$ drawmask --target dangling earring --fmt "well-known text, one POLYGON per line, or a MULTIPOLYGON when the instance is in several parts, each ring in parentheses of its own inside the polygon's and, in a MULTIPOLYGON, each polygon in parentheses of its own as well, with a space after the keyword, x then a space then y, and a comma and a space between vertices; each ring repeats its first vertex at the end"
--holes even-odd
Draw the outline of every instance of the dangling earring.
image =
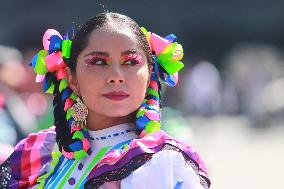
POLYGON ((86 119, 88 114, 88 110, 87 106, 83 103, 81 99, 79 97, 76 99, 76 103, 73 104, 71 108, 71 114, 74 119, 74 120, 71 127, 71 133, 75 132, 74 131, 83 129, 86 125, 86 119))

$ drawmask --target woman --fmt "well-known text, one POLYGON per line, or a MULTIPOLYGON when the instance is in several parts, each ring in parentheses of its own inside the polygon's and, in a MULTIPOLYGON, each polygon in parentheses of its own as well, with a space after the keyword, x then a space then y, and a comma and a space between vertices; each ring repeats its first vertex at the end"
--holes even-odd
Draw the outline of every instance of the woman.
POLYGON ((164 38, 140 28, 131 18, 117 13, 102 13, 88 20, 76 34, 71 42, 69 38, 70 33, 62 37, 56 30, 47 30, 43 38, 44 49, 35 55, 31 63, 37 75, 37 82, 43 82, 43 91, 54 94, 54 127, 30 135, 16 146, 15 151, 2 166, 2 181, 0 186, 14 188, 76 188, 125 189, 169 189, 178 188, 189 189, 210 188, 210 183, 203 164, 196 152, 191 148, 160 130, 160 80, 172 87, 177 83, 177 73, 184 65, 179 61, 183 55, 182 48, 175 40, 175 35, 170 35, 164 38))

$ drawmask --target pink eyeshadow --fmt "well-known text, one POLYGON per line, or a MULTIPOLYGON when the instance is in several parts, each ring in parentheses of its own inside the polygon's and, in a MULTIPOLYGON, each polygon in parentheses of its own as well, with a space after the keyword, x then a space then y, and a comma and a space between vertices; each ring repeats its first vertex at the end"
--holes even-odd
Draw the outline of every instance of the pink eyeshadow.
POLYGON ((91 57, 86 60, 87 63, 90 63, 95 60, 100 59, 106 62, 108 62, 108 57, 107 57, 103 55, 98 54, 96 55, 95 55, 91 57))
POLYGON ((143 57, 139 54, 135 53, 131 53, 131 54, 124 55, 123 57, 124 61, 135 60, 140 64, 144 63, 143 62, 143 57))

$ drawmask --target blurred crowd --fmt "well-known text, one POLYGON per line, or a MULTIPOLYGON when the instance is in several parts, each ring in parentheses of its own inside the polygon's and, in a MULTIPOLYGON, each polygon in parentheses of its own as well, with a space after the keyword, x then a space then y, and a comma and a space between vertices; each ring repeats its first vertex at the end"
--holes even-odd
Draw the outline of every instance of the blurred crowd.
POLYGON ((52 117, 50 114, 51 109, 49 106, 49 97, 43 95, 40 91, 40 87, 35 85, 33 70, 28 67, 28 61, 31 57, 31 52, 22 53, 18 50, 12 47, 0 46, 0 126, 1 130, 0 135, 0 164, 13 150, 13 146, 19 141, 25 137, 30 133, 52 125, 52 117))
POLYGON ((284 56, 280 49, 264 44, 239 44, 228 53, 224 57, 221 63, 212 62, 205 60, 194 62, 188 62, 184 61, 189 68, 180 74, 180 82, 178 87, 179 91, 174 91, 175 95, 170 92, 164 92, 166 104, 179 110, 185 117, 193 115, 209 116, 220 115, 239 115, 247 117, 250 121, 252 127, 259 128, 267 127, 281 123, 284 127, 284 56))

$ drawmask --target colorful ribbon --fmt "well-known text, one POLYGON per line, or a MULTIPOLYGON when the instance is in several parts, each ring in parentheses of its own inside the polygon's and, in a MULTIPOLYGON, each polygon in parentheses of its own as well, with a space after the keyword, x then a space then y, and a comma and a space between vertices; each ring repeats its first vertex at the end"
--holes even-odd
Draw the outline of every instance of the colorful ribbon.
POLYGON ((145 34, 146 38, 155 57, 154 57, 159 65, 158 68, 158 73, 159 79, 160 79, 165 82, 168 86, 172 86, 171 87, 176 85, 178 81, 178 71, 180 71, 184 66, 184 64, 180 61, 183 57, 183 49, 181 45, 176 42, 176 36, 172 34, 169 35, 164 38, 154 33, 149 32, 143 27, 141 27, 141 31, 145 34))

